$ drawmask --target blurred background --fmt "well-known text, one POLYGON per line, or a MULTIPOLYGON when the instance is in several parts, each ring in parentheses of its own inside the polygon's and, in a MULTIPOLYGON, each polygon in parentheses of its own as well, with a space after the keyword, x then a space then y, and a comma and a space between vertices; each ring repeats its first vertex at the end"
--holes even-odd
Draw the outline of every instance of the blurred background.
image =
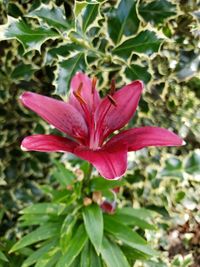
MULTIPOLYGON (((196 267, 200 266, 200 119, 200 10, 199 1, 187 0, 169 2, 161 1, 138 1, 137 8, 138 16, 141 22, 140 28, 149 25, 164 33, 168 39, 156 54, 144 57, 137 54, 132 55, 131 61, 139 64, 132 69, 124 69, 116 62, 102 64, 103 68, 112 68, 104 76, 97 72, 99 61, 93 61, 91 69, 85 69, 88 74, 95 72, 99 80, 99 88, 109 89, 109 81, 112 77, 116 78, 118 88, 124 84, 139 77, 145 81, 146 86, 136 114, 129 126, 151 125, 168 128, 180 135, 186 142, 185 147, 173 148, 148 148, 129 155, 129 170, 127 174, 125 186, 120 189, 119 206, 129 201, 135 207, 146 207, 157 212, 155 222, 158 226, 157 230, 149 232, 148 238, 160 251, 160 265, 150 262, 146 266, 189 266, 196 267), (156 10, 155 2, 160 13, 147 12, 148 9, 156 10)), ((62 157, 58 154, 32 153, 20 151, 20 143, 24 136, 35 133, 49 133, 54 131, 35 114, 23 108, 18 99, 20 94, 24 91, 29 90, 46 95, 54 95, 55 88, 57 64, 54 55, 63 53, 56 49, 60 44, 61 40, 48 40, 42 44, 41 53, 36 50, 32 50, 25 54, 21 43, 16 40, 5 40, 0 42, 0 208, 0 250, 7 252, 17 238, 23 234, 17 225, 20 210, 31 203, 36 203, 44 200, 43 193, 39 190, 39 185, 49 183, 54 167, 52 159, 62 157)), ((0 2, 0 24, 4 25, 7 21, 7 15, 17 18, 36 8, 42 3, 47 4, 52 1, 5 0, 0 2)), ((56 0, 54 4, 63 8, 66 18, 71 19, 74 1, 56 0)), ((108 12, 109 8, 114 8, 118 1, 108 1, 104 11, 108 12)), ((16 260, 24 257, 26 251, 20 255, 16 254, 9 266, 14 266, 16 260)), ((2 260, 1 266, 7 266, 2 260)), ((143 266, 139 262, 137 266, 143 266)))

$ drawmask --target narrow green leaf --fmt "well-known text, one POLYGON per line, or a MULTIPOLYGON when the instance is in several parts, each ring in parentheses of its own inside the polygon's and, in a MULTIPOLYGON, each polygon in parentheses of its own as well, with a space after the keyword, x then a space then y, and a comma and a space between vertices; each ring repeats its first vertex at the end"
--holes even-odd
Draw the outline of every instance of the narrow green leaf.
POLYGON ((104 237, 103 240, 101 252, 102 257, 105 262, 107 267, 130 267, 130 266, 126 258, 123 253, 117 245, 113 242, 104 237))
POLYGON ((43 224, 50 220, 50 216, 46 214, 40 214, 42 213, 37 214, 33 214, 27 213, 29 214, 23 214, 20 218, 20 226, 24 226, 37 225, 43 224))
POLYGON ((154 213, 152 210, 150 210, 143 208, 137 208, 127 207, 123 207, 125 208, 120 208, 117 212, 121 213, 119 214, 124 214, 136 217, 143 219, 145 219, 152 218, 154 213))
POLYGON ((117 44, 120 42, 123 35, 128 36, 130 36, 136 33, 138 29, 139 24, 139 20, 137 16, 136 9, 136 2, 135 0, 129 1, 131 0, 121 0, 119 6, 115 9, 113 9, 107 14, 108 18, 108 32, 112 40, 117 44))
POLYGON ((150 224, 146 221, 137 217, 131 215, 125 214, 118 212, 113 215, 113 219, 115 219, 117 221, 123 222, 123 224, 133 226, 137 226, 141 228, 141 229, 145 229, 154 230, 156 229, 154 225, 150 224))
POLYGON ((58 64, 56 73, 55 74, 56 78, 54 83, 56 88, 56 92, 55 93, 59 95, 66 95, 69 90, 70 86, 70 82, 74 74, 78 71, 84 71, 85 69, 85 63, 84 54, 82 53, 78 53, 73 56, 68 58, 68 59, 62 61, 58 64))
POLYGON ((98 177, 93 179, 90 181, 90 187, 92 191, 99 191, 111 189, 117 187, 123 186, 124 185, 126 181, 122 179, 123 180, 112 180, 114 181, 110 180, 102 179, 102 177, 98 177))
POLYGON ((61 185, 65 187, 70 184, 72 184, 72 183, 76 177, 74 173, 66 168, 63 164, 56 160, 53 161, 58 169, 59 173, 58 172, 55 174, 58 174, 53 176, 59 181, 61 185))
POLYGON ((85 230, 84 225, 80 225, 74 236, 73 236, 68 245, 64 254, 60 259, 56 265, 56 267, 69 267, 75 259, 79 254, 83 248, 88 238, 85 230))
POLYGON ((61 228, 60 237, 60 246, 63 253, 64 253, 69 243, 72 236, 72 232, 75 224, 77 220, 78 219, 74 216, 70 214, 66 216, 65 220, 64 220, 61 228))
POLYGON ((89 241, 87 241, 81 253, 80 262, 80 267, 90 267, 90 263, 89 250, 89 241))
POLYGON ((50 253, 48 253, 44 254, 42 258, 40 258, 37 262, 34 267, 55 267, 56 262, 57 263, 61 256, 61 252, 57 250, 60 248, 57 247, 52 250, 48 252, 50 253))
POLYGON ((28 234, 21 239, 11 248, 10 253, 37 242, 48 239, 58 234, 59 232, 60 225, 53 223, 55 224, 49 224, 51 223, 41 226, 34 231, 28 234))
POLYGON ((93 266, 97 267, 101 267, 103 266, 101 257, 98 255, 97 254, 93 246, 92 245, 91 243, 90 245, 90 249, 89 254, 90 252, 89 256, 90 254, 90 263, 89 267, 93 267, 93 266))
POLYGON ((162 23, 164 19, 168 18, 176 14, 176 5, 173 4, 165 0, 158 0, 148 3, 141 3, 139 6, 139 12, 143 17, 146 21, 153 22, 157 23, 155 24, 162 23))
POLYGON ((103 235, 103 218, 102 211, 98 205, 94 204, 88 206, 83 209, 83 217, 86 230, 89 237, 96 250, 96 251, 99 255, 99 253, 101 247, 103 235))
POLYGON ((4 253, 1 251, 0 252, 0 260, 7 262, 8 262, 8 260, 4 253))
POLYGON ((25 214, 54 214, 59 215, 64 211, 65 207, 65 205, 60 203, 59 204, 53 203, 37 203, 22 210, 20 213, 25 214))
POLYGON ((123 224, 119 222, 107 215, 105 215, 104 218, 104 222, 105 230, 112 234, 114 236, 118 239, 125 243, 127 245, 133 248, 146 254, 151 256, 156 254, 155 251, 148 246, 146 241, 138 234, 130 228, 123 224))
POLYGON ((156 33, 148 30, 146 30, 141 32, 136 36, 125 41, 114 49, 113 52, 113 53, 118 55, 123 58, 127 59, 131 54, 132 52, 143 53, 150 55, 159 50, 160 45, 162 41, 162 39, 159 39, 156 35, 156 33))
POLYGON ((40 19, 49 26, 52 27, 56 28, 58 30, 62 31, 68 29, 70 26, 66 19, 64 12, 64 10, 60 7, 56 6, 50 7, 49 5, 41 4, 39 7, 26 15, 28 17, 33 17, 37 19, 40 19))
POLYGON ((126 77, 127 77, 131 80, 141 80, 146 84, 150 81, 151 77, 150 73, 146 70, 149 68, 140 66, 138 65, 132 64, 125 69, 125 73, 126 77))
POLYGON ((41 46, 46 40, 50 39, 54 39, 58 37, 59 37, 59 33, 58 33, 52 29, 46 28, 48 27, 40 26, 38 27, 33 29, 32 27, 21 20, 11 19, 9 17, 8 23, 5 25, 0 26, 0 32, 3 31, 3 36, 0 36, 0 40, 17 39, 22 45, 25 51, 26 52, 32 50, 36 50, 40 51, 41 46))
POLYGON ((38 249, 31 254, 23 263, 22 267, 28 267, 36 262, 42 257, 43 257, 43 255, 50 251, 50 250, 56 246, 57 242, 57 240, 53 240, 52 242, 48 243, 45 245, 43 245, 38 249))

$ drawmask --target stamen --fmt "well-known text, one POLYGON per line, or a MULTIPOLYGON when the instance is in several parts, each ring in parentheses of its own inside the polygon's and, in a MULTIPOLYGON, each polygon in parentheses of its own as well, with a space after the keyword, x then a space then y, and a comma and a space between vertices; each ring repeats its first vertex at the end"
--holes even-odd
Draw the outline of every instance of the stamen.
POLYGON ((87 105, 87 103, 85 101, 78 92, 73 92, 74 95, 80 103, 81 104, 87 105))
POLYGON ((92 94, 94 94, 96 86, 97 80, 97 78, 95 77, 93 77, 92 82, 92 94))
POLYGON ((108 94, 107 96, 112 105, 114 105, 116 108, 117 105, 116 101, 112 96, 108 94))
POLYGON ((110 93, 112 96, 115 92, 116 88, 115 83, 115 79, 112 79, 111 82, 111 86, 110 93))
POLYGON ((74 95, 81 104, 83 104, 87 105, 86 101, 82 98, 81 93, 83 85, 83 83, 81 82, 76 92, 75 90, 73 93, 74 95))

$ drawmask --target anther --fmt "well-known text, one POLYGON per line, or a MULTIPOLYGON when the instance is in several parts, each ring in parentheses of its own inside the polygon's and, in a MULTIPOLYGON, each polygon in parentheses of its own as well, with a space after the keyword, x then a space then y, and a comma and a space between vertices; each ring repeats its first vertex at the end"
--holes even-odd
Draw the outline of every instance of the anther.
POLYGON ((111 82, 111 86, 110 93, 112 96, 115 92, 116 88, 115 83, 115 79, 112 79, 111 82))
POLYGON ((112 105, 114 105, 116 108, 117 105, 116 101, 112 96, 108 94, 107 96, 112 105))
POLYGON ((96 86, 97 80, 97 78, 95 77, 93 77, 92 82, 92 94, 94 94, 96 86))
POLYGON ((84 83, 80 83, 79 87, 78 87, 77 91, 74 91, 73 93, 74 95, 81 104, 83 104, 87 105, 87 104, 83 98, 82 99, 81 92, 83 84, 84 83))

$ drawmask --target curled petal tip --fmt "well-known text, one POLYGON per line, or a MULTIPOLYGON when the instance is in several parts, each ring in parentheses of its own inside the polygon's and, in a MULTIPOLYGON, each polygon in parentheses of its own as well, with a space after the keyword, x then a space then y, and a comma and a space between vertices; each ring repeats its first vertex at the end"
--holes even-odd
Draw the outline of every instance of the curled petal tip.
POLYGON ((183 140, 181 145, 183 146, 186 145, 186 142, 183 140))
POLYGON ((26 149, 21 143, 20 149, 21 148, 22 151, 28 151, 27 147, 26 149))

